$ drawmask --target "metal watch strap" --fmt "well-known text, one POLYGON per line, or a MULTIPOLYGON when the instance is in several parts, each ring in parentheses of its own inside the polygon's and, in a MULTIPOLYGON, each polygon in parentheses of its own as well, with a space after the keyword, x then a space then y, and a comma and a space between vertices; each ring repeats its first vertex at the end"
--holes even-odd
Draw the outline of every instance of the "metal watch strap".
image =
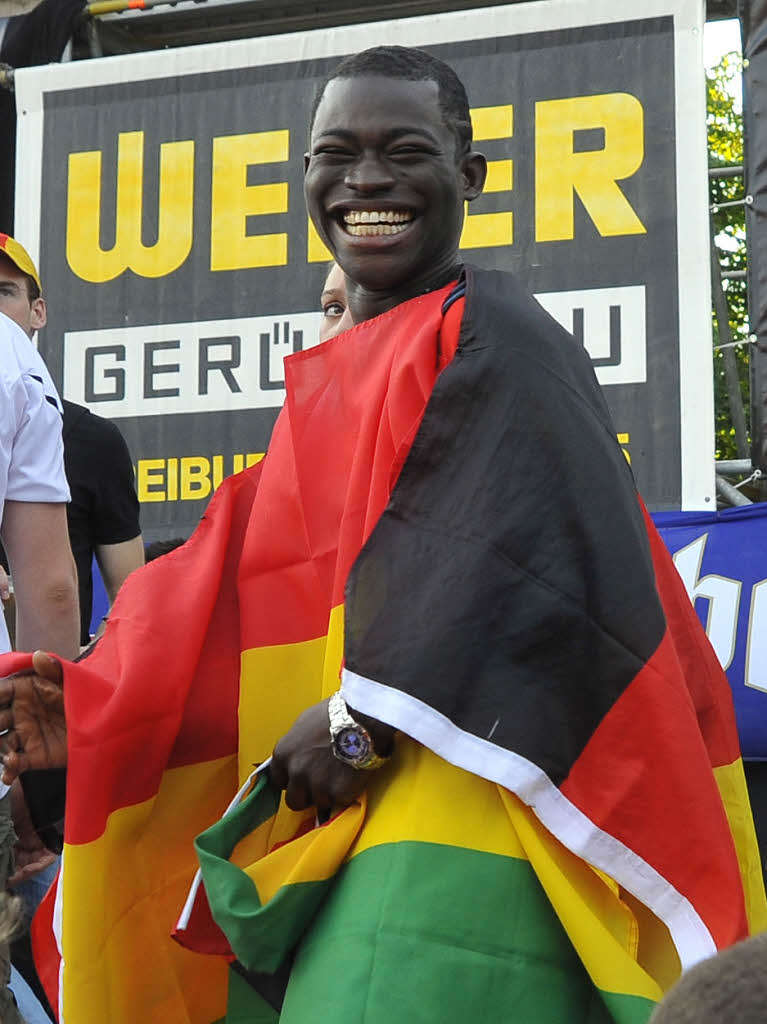
POLYGON ((331 746, 335 756, 350 766, 358 770, 375 770, 388 762, 391 757, 381 757, 376 753, 373 740, 367 729, 350 715, 345 701, 339 689, 328 700, 328 709, 331 746), (362 763, 354 763, 339 755, 336 746, 336 736, 345 729, 352 729, 358 732, 368 742, 370 753, 362 763))

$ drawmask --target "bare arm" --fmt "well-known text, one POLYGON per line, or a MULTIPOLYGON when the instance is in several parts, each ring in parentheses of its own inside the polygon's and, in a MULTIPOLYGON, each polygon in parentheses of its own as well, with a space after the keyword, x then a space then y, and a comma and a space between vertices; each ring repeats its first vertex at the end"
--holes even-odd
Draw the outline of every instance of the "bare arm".
POLYGON ((118 543, 97 545, 96 550, 96 557, 110 602, 113 603, 117 593, 128 575, 145 563, 143 539, 140 535, 130 540, 118 543))
POLYGON ((6 501, 0 531, 9 561, 14 584, 17 617, 16 644, 18 649, 29 651, 40 649, 51 651, 68 658, 74 658, 79 653, 79 615, 76 570, 69 543, 66 516, 66 507, 63 503, 6 501))

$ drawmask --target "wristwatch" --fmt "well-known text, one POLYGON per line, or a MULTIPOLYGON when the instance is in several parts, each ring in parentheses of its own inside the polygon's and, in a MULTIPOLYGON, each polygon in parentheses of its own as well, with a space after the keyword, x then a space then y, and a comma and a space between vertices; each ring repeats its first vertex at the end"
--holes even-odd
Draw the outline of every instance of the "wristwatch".
POLYGON ((331 749, 336 758, 355 769, 374 770, 385 764, 390 758, 380 756, 376 753, 373 740, 367 729, 350 715, 340 691, 336 691, 330 698, 328 704, 331 749))

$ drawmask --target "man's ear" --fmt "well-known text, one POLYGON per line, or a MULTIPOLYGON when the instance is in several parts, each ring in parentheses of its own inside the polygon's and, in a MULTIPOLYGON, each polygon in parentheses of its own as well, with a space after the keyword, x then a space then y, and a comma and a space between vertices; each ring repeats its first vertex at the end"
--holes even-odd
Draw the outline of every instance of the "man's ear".
POLYGON ((484 155, 475 151, 471 151, 462 158, 461 169, 464 180, 464 199, 468 201, 474 200, 482 193, 487 175, 487 162, 484 155))
POLYGON ((47 309, 45 301, 41 296, 32 301, 31 306, 31 314, 30 321, 31 327, 35 330, 39 330, 46 326, 47 320, 47 309))

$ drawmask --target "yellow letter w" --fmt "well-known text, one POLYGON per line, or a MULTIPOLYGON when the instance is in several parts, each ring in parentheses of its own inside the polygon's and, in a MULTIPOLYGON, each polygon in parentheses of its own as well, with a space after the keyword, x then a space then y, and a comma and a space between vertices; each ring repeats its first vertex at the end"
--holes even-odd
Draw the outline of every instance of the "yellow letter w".
POLYGON ((101 150, 71 153, 69 157, 66 252, 69 265, 77 277, 97 284, 112 280, 129 268, 141 277, 156 278, 172 273, 186 260, 192 246, 194 186, 194 144, 192 140, 161 144, 158 199, 159 207, 157 239, 154 245, 145 246, 142 241, 144 132, 119 133, 118 141, 115 245, 109 250, 101 249, 101 150))

